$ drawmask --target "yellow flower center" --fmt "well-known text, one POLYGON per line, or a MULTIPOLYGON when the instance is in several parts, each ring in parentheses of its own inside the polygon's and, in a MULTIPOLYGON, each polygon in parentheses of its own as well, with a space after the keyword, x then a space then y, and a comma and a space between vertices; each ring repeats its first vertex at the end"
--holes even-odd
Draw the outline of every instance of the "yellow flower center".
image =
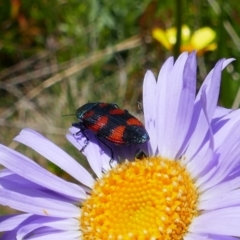
POLYGON ((187 229, 193 218, 198 214, 197 207, 198 194, 193 182, 189 174, 179 161, 170 160, 157 157, 152 157, 141 160, 137 160, 133 162, 126 162, 118 165, 112 169, 96 182, 88 199, 83 203, 80 223, 82 234, 82 239, 87 240, 106 240, 110 239, 117 240, 152 240, 156 239, 169 240, 182 239, 187 229))

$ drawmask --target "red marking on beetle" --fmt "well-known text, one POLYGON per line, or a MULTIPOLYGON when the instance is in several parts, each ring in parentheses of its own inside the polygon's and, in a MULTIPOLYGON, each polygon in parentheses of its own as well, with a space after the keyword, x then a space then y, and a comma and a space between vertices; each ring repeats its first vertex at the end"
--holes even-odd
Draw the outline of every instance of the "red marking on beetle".
POLYGON ((100 130, 101 128, 107 124, 109 119, 108 116, 103 115, 105 116, 100 116, 96 122, 92 125, 89 126, 89 130, 90 128, 91 130, 96 132, 100 130))
POLYGON ((89 111, 84 114, 84 118, 89 118, 93 116, 95 114, 93 110, 91 110, 89 111))
POLYGON ((127 124, 130 125, 144 126, 142 124, 138 119, 135 118, 131 118, 127 120, 127 124))
POLYGON ((124 111, 121 109, 117 108, 117 109, 110 110, 109 113, 110 114, 115 115, 119 115, 124 114, 124 111))
POLYGON ((124 143, 124 140, 123 142, 122 137, 126 128, 126 127, 121 125, 119 126, 118 126, 113 129, 112 130, 110 135, 106 137, 108 140, 113 141, 117 143, 124 143))

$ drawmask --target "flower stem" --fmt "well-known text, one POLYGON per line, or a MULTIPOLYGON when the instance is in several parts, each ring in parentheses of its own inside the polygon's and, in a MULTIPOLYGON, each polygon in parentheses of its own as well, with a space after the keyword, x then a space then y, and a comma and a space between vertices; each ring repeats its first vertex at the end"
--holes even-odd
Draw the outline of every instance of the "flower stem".
POLYGON ((174 52, 173 52, 175 59, 179 56, 180 52, 181 40, 181 35, 182 19, 182 7, 183 1, 181 0, 176 0, 175 3, 176 9, 175 14, 176 12, 176 27, 177 31, 176 40, 176 44, 174 46, 174 52))

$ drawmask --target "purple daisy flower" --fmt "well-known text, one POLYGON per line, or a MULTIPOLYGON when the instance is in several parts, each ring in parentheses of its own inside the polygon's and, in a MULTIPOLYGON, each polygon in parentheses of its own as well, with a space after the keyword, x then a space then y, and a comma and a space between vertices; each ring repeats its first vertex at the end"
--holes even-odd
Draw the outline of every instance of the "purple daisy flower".
MULTIPOLYGON (((102 145, 91 132, 87 133, 90 141, 83 152, 96 175, 96 180, 87 171, 65 152, 37 132, 27 129, 23 130, 14 140, 28 146, 61 168, 77 180, 79 184, 68 182, 47 171, 25 156, 0 144, 0 162, 5 168, 0 173, 0 203, 24 213, 0 217, 0 230, 3 234, 0 239, 7 240, 15 239, 19 240, 78 239, 86 240, 95 239, 170 239, 201 240, 210 239, 231 240, 240 238, 240 190, 240 112, 217 107, 221 76, 221 71, 234 59, 220 60, 206 78, 196 97, 196 53, 183 53, 174 64, 172 56, 165 62, 160 71, 157 82, 150 70, 146 74, 143 87, 143 101, 145 124, 151 140, 146 144, 141 146, 148 154, 147 158, 133 161, 137 146, 123 147, 113 146, 114 156, 127 159, 120 164, 109 166, 109 150, 102 145)), ((79 151, 85 144, 85 137, 75 128, 71 128, 67 138, 79 151)))

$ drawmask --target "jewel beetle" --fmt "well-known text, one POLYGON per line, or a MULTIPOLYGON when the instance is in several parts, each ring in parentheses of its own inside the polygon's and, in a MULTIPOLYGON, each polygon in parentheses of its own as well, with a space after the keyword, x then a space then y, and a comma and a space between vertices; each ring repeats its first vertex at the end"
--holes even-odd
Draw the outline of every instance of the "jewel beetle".
POLYGON ((103 139, 108 141, 117 145, 125 145, 140 144, 144 143, 150 139, 148 134, 142 123, 138 119, 132 115, 126 110, 119 108, 117 104, 99 102, 93 103, 87 103, 76 110, 76 116, 80 122, 72 123, 72 126, 79 128, 81 133, 86 137, 87 141, 85 145, 81 150, 82 152, 88 144, 89 140, 84 131, 87 129, 92 131, 96 136, 104 145, 110 149, 113 160, 113 154, 111 149, 106 143, 106 141, 102 141, 103 139))

